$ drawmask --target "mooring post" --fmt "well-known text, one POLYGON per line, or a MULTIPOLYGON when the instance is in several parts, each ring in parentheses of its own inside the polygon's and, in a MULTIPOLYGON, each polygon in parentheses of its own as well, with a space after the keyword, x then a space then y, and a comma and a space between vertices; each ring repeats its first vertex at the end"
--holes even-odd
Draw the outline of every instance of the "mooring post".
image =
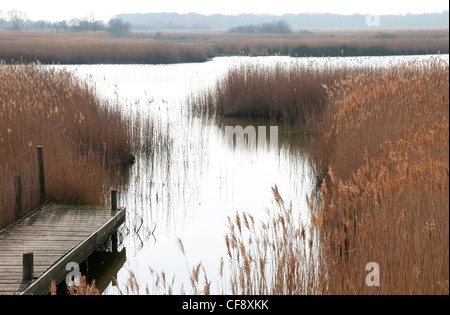
POLYGON ((111 236, 111 238, 112 248, 111 248, 113 253, 117 253, 118 251, 118 233, 116 230, 111 236))
POLYGON ((117 191, 115 190, 111 190, 111 208, 113 211, 117 210, 117 191))
POLYGON ((40 195, 40 199, 42 204, 45 203, 46 199, 45 194, 45 177, 44 164, 43 151, 43 147, 38 145, 37 149, 38 161, 39 175, 40 195))
POLYGON ((34 276, 34 254, 32 253, 27 253, 23 254, 23 281, 29 281, 33 280, 34 276))
MULTIPOLYGON (((116 211, 118 209, 117 198, 117 191, 115 190, 111 190, 111 205, 112 211, 116 211)), ((117 231, 114 231, 111 236, 112 250, 113 253, 117 253, 118 243, 117 231)))
POLYGON ((23 215, 23 211, 22 194, 22 189, 23 191, 22 185, 22 181, 20 176, 15 176, 15 180, 16 198, 16 212, 15 217, 16 215, 16 220, 20 219, 23 215))

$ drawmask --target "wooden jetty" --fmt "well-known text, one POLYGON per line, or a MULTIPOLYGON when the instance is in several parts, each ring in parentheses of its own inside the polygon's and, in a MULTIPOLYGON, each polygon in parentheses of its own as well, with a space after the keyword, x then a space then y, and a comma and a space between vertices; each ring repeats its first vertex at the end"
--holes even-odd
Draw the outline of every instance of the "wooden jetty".
POLYGON ((65 280, 71 270, 65 270, 70 263, 80 264, 103 243, 110 238, 125 221, 126 208, 116 208, 117 204, 114 200, 112 208, 100 207, 70 206, 66 205, 48 204, 41 207, 11 226, 0 232, 0 295, 18 294, 22 295, 33 294, 37 295, 48 294, 52 280, 58 283, 65 280))

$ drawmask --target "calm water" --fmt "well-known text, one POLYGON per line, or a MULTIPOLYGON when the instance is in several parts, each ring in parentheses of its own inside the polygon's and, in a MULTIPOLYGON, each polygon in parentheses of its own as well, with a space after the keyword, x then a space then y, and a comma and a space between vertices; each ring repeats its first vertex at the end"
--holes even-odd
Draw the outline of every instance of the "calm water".
MULTIPOLYGON (((244 57, 226 57, 199 64, 157 65, 88 65, 67 67, 83 78, 89 75, 102 97, 119 99, 130 113, 137 112, 151 116, 155 123, 168 132, 172 145, 169 152, 157 152, 153 158, 138 156, 137 161, 125 176, 123 185, 119 186, 120 204, 127 207, 127 221, 122 229, 119 249, 126 249, 126 254, 105 263, 97 263, 101 266, 97 272, 106 279, 103 294, 117 294, 117 289, 108 282, 115 276, 123 289, 131 272, 135 273, 144 294, 145 285, 153 287, 149 266, 158 272, 164 271, 169 279, 175 274, 175 293, 179 293, 179 288, 183 282, 186 293, 190 293, 188 268, 202 262, 212 283, 212 292, 216 292, 220 258, 227 254, 224 238, 227 231, 227 217, 243 211, 252 214, 257 221, 267 218, 266 209, 274 208, 271 188, 276 184, 285 201, 292 201, 294 209, 307 221, 308 213, 304 197, 311 192, 312 184, 308 162, 308 139, 301 136, 289 136, 285 131, 286 126, 279 126, 278 146, 255 147, 243 146, 230 146, 223 135, 224 125, 245 127, 263 125, 270 126, 266 123, 241 120, 229 120, 219 123, 190 117, 186 109, 186 100, 189 95, 197 93, 215 83, 231 65, 248 62, 268 64, 277 61, 292 62, 292 58, 282 57, 248 58, 244 57), (186 257, 181 252, 178 246, 178 237, 183 241, 186 257), (219 126, 211 133, 210 125, 219 126)), ((333 63, 338 64, 350 63, 355 66, 376 63, 382 65, 399 62, 416 57, 393 57, 389 58, 321 58, 299 59, 303 62, 333 63)))

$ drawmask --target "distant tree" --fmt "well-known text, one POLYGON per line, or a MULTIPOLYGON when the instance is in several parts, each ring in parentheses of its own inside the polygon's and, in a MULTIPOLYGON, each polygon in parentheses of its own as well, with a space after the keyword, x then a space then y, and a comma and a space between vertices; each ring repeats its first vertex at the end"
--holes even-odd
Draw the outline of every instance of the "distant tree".
POLYGON ((108 22, 108 25, 107 30, 110 32, 112 36, 117 37, 121 37, 128 33, 130 31, 131 27, 130 23, 124 22, 122 19, 114 18, 108 22))
POLYGON ((9 28, 12 30, 22 30, 24 27, 26 19, 26 14, 18 10, 14 9, 15 10, 8 11, 9 23, 9 28))
POLYGON ((0 29, 2 29, 6 27, 7 23, 6 19, 3 17, 3 13, 0 9, 0 29))
POLYGON ((230 29, 230 32, 243 33, 272 33, 285 34, 293 32, 289 24, 285 21, 277 21, 279 22, 275 22, 265 23, 257 25, 252 25, 254 24, 248 25, 240 26, 230 29))
POLYGON ((60 22, 56 22, 52 23, 52 30, 56 32, 65 32, 69 31, 70 27, 67 25, 66 21, 58 21, 60 22))
POLYGON ((92 31, 92 27, 93 25, 90 21, 86 20, 80 20, 77 26, 72 26, 72 30, 74 31, 78 31, 85 32, 92 31))
POLYGON ((91 30, 93 31, 97 31, 104 30, 106 29, 105 25, 103 21, 96 21, 92 22, 91 26, 91 30))
POLYGON ((292 32, 292 30, 289 24, 285 21, 280 21, 276 23, 275 24, 275 29, 276 33, 280 33, 287 34, 292 32))
POLYGON ((85 17, 81 19, 73 19, 77 21, 76 26, 75 24, 71 25, 71 30, 74 31, 83 31, 81 32, 88 31, 96 31, 105 30, 105 26, 103 22, 101 21, 96 20, 94 15, 92 12, 90 15, 85 17))
POLYGON ((378 32, 375 36, 375 38, 384 39, 397 39, 398 37, 398 35, 393 33, 385 32, 378 32))
POLYGON ((41 30, 50 29, 51 27, 51 23, 47 22, 43 20, 39 20, 37 21, 28 21, 27 24, 27 28, 30 29, 41 30))

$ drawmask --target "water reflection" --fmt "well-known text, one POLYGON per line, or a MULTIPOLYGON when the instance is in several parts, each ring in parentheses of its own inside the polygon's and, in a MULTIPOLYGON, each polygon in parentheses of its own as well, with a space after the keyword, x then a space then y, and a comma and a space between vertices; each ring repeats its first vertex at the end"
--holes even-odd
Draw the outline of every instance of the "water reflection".
MULTIPOLYGON (((123 226, 108 239, 85 260, 78 266, 81 274, 86 277, 86 281, 90 286, 95 280, 95 287, 101 294, 109 287, 115 286, 118 278, 118 274, 125 264, 127 260, 127 253, 123 243, 124 236, 128 234, 127 228, 123 226)), ((57 285, 57 295, 67 295, 68 293, 66 282, 66 279, 57 285)))
MULTIPOLYGON (((309 174, 307 160, 309 137, 288 135, 282 132, 291 127, 281 125, 278 146, 268 146, 229 145, 223 125, 251 125, 241 120, 215 121, 204 121, 193 117, 182 125, 170 130, 174 141, 171 150, 149 157, 145 155, 139 156, 131 172, 130 181, 121 188, 121 204, 126 205, 129 210, 127 225, 130 230, 127 246, 129 255, 126 267, 119 273, 120 279, 127 279, 129 270, 134 272, 142 283, 152 283, 148 267, 165 272, 169 275, 176 274, 179 282, 188 282, 189 276, 184 258, 177 246, 177 237, 182 238, 186 250, 188 262, 191 266, 201 261, 212 279, 216 276, 220 257, 225 254, 224 236, 227 231, 227 216, 233 216, 236 211, 245 211, 251 213, 257 220, 265 218, 266 208, 270 208, 272 204, 271 186, 277 185, 285 198, 293 201, 294 209, 305 209, 304 197, 309 191, 309 174), (209 128, 213 123, 216 129, 209 128)), ((110 288, 105 293, 115 294, 114 288, 110 288)))

